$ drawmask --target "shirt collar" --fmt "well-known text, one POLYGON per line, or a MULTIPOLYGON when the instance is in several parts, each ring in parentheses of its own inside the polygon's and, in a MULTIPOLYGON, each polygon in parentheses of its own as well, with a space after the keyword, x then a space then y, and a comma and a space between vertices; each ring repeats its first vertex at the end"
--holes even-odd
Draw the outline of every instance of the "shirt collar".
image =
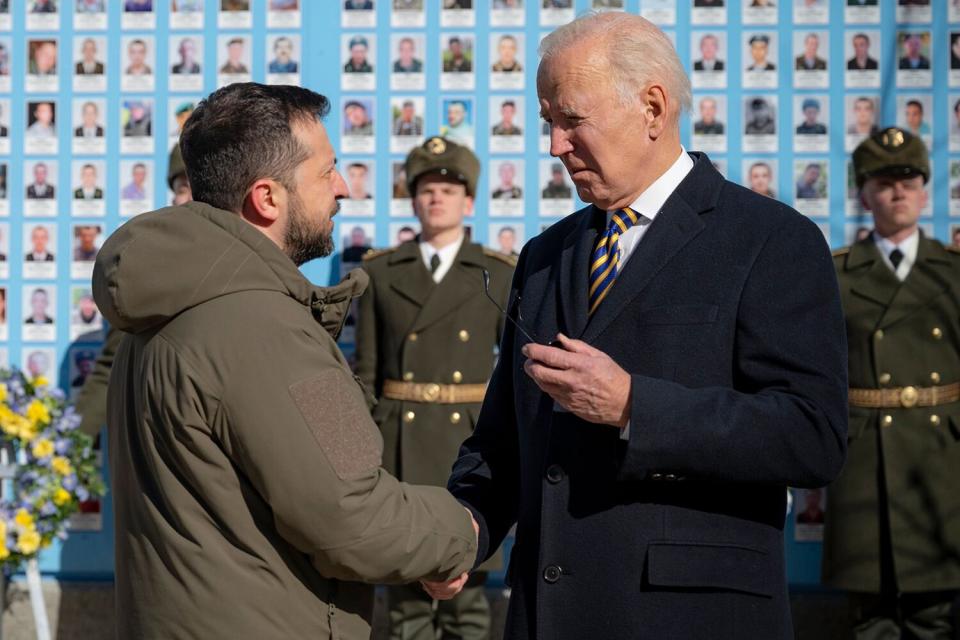
POLYGON ((898 244, 894 243, 886 238, 882 238, 875 230, 872 234, 873 239, 879 249, 885 263, 893 269, 893 266, 889 258, 890 253, 895 249, 899 249, 903 255, 900 265, 894 270, 901 279, 909 272, 911 267, 916 262, 919 245, 920 232, 918 228, 908 237, 898 244))
MULTIPOLYGON (((681 144, 680 154, 673 164, 644 191, 638 197, 630 206, 635 212, 652 222, 670 196, 693 168, 695 163, 681 144)), ((610 218, 615 211, 608 211, 608 223, 610 218)))
POLYGON ((422 258, 428 267, 431 259, 434 254, 439 255, 442 264, 445 264, 453 260, 459 251, 465 237, 462 233, 458 240, 440 249, 437 249, 427 242, 423 240, 419 240, 419 246, 422 258))

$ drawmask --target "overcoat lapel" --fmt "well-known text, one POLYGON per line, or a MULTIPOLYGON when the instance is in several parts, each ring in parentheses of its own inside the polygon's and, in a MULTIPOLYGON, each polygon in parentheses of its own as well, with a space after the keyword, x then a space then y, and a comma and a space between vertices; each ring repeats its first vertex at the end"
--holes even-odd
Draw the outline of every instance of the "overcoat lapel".
POLYGON ((880 323, 880 328, 885 328, 927 307, 932 299, 937 297, 947 291, 949 284, 940 274, 938 270, 949 264, 945 256, 940 255, 943 250, 936 244, 920 235, 917 258, 907 277, 897 291, 880 323))
POLYGON ((863 269, 864 271, 851 286, 851 294, 870 301, 886 308, 891 304, 891 300, 896 290, 900 287, 900 283, 888 266, 884 263, 877 247, 871 237, 853 244, 845 264, 845 271, 852 272, 863 269))
MULTIPOLYGON (((454 263, 441 282, 431 287, 411 330, 417 332, 434 323, 453 312, 471 299, 484 296, 482 275, 483 259, 482 248, 465 239, 455 259, 454 263)), ((427 279, 433 284, 432 279, 424 266, 423 272, 427 274, 427 279)))
POLYGON ((703 230, 706 224, 700 219, 700 214, 714 207, 724 180, 702 154, 695 161, 694 167, 668 199, 619 275, 614 282, 607 296, 599 306, 585 328, 582 339, 589 343, 595 340, 642 292, 667 263, 689 242, 703 230))
POLYGON ((606 221, 606 212, 594 206, 584 211, 580 221, 565 239, 560 257, 560 269, 557 284, 557 294, 560 304, 562 319, 560 326, 565 335, 575 338, 581 336, 587 324, 588 316, 589 261, 601 229, 606 221))
POLYGON ((422 261, 418 243, 410 241, 401 245, 389 258, 392 273, 396 274, 389 285, 392 289, 418 306, 422 307, 435 286, 431 276, 422 261))

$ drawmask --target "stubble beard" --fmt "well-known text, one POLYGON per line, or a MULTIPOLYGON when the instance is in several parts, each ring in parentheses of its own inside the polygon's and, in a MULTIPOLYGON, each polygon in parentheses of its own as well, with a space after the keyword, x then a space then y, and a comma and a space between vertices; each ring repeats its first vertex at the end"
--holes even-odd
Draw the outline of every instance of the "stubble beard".
MULTIPOLYGON (((298 267, 314 259, 329 256, 334 250, 332 223, 330 233, 325 233, 320 222, 311 222, 307 213, 305 204, 296 192, 291 192, 288 224, 284 236, 284 242, 287 254, 298 267)), ((331 218, 341 208, 338 200, 336 206, 331 214, 331 218)))

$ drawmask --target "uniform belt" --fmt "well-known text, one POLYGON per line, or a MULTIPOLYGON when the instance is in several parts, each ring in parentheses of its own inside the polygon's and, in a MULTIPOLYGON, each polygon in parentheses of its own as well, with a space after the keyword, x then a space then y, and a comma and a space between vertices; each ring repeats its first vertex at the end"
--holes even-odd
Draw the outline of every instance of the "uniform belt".
POLYGON ((860 389, 850 388, 848 392, 850 406, 865 408, 896 408, 929 407, 960 401, 960 382, 946 385, 929 387, 919 387, 909 386, 886 389, 860 389))
POLYGON ((384 380, 382 396, 389 399, 397 400, 428 403, 453 404, 482 402, 486 391, 486 384, 459 384, 419 383, 394 380, 384 380))

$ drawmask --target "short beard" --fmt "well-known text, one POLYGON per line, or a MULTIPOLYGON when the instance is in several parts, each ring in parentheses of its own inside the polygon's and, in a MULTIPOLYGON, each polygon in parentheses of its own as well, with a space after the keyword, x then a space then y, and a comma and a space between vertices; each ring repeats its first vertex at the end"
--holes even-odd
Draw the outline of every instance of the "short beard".
MULTIPOLYGON (((298 267, 314 259, 328 256, 334 251, 334 244, 332 231, 329 235, 324 234, 319 222, 314 223, 309 220, 303 201, 295 191, 290 191, 288 223, 283 237, 287 255, 298 267)), ((340 204, 336 201, 336 208, 333 213, 339 212, 340 204)))

